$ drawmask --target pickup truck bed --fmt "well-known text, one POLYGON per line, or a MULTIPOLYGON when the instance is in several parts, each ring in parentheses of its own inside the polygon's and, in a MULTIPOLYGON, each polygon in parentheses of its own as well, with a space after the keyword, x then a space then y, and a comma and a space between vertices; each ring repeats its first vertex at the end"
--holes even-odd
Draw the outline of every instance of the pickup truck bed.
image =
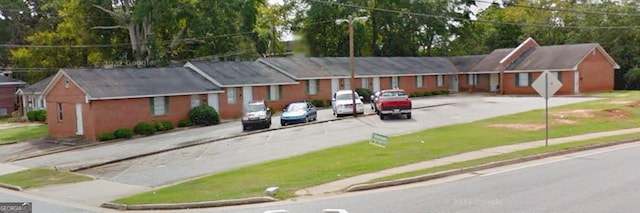
POLYGON ((376 101, 377 112, 381 119, 384 120, 385 116, 392 115, 406 115, 407 119, 411 119, 411 114, 412 102, 403 90, 394 89, 396 90, 385 90, 381 91, 381 95, 379 97, 376 101))

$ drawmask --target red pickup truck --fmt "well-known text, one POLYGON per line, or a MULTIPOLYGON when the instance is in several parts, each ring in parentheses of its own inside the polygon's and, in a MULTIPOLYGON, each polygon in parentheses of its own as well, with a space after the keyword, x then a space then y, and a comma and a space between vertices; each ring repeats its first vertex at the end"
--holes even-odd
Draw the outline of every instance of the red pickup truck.
POLYGON ((384 120, 386 116, 391 115, 406 115, 406 119, 411 119, 411 115, 412 103, 408 95, 404 90, 400 89, 390 89, 388 90, 382 90, 376 98, 375 103, 375 109, 381 120, 384 120))

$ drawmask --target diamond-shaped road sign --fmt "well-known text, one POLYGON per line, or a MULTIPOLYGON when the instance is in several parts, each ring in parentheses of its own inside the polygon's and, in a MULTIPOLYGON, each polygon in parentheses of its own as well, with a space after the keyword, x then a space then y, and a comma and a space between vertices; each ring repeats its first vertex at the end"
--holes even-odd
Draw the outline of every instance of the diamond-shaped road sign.
POLYGON ((557 79, 557 77, 548 71, 544 71, 531 85, 535 90, 539 94, 546 100, 548 100, 550 96, 552 96, 562 87, 562 83, 557 79))

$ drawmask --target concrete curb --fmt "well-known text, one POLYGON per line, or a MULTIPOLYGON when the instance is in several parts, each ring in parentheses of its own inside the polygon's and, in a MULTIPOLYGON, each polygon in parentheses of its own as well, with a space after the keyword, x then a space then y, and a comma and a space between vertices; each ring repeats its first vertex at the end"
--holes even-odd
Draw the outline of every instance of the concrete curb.
POLYGON ((235 199, 215 201, 194 202, 190 203, 161 204, 135 204, 131 205, 111 203, 103 203, 100 207, 121 210, 175 210, 180 209, 203 208, 208 208, 226 206, 239 205, 261 203, 277 201, 277 199, 270 197, 253 197, 251 198, 235 199))
POLYGON ((420 182, 456 175, 473 172, 514 164, 562 155, 584 151, 607 147, 619 145, 628 143, 637 142, 640 138, 623 140, 607 143, 583 146, 547 153, 540 154, 531 156, 502 161, 496 162, 475 166, 457 169, 412 177, 395 180, 366 184, 358 184, 347 187, 342 191, 347 192, 352 192, 369 190, 420 182))
POLYGON ((16 191, 23 191, 23 189, 19 186, 12 185, 10 184, 0 183, 0 187, 3 188, 4 188, 16 191))

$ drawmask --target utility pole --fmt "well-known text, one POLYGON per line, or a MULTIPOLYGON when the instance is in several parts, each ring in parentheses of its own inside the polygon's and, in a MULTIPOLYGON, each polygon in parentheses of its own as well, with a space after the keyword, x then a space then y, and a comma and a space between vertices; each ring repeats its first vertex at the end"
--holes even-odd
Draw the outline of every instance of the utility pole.
POLYGON ((354 41, 353 22, 356 21, 365 21, 369 18, 367 17, 356 17, 350 16, 346 19, 341 19, 335 20, 336 24, 340 24, 343 22, 347 22, 349 30, 349 46, 350 68, 350 83, 352 94, 352 102, 353 116, 357 116, 356 103, 355 98, 354 81, 355 73, 354 46, 354 41))

